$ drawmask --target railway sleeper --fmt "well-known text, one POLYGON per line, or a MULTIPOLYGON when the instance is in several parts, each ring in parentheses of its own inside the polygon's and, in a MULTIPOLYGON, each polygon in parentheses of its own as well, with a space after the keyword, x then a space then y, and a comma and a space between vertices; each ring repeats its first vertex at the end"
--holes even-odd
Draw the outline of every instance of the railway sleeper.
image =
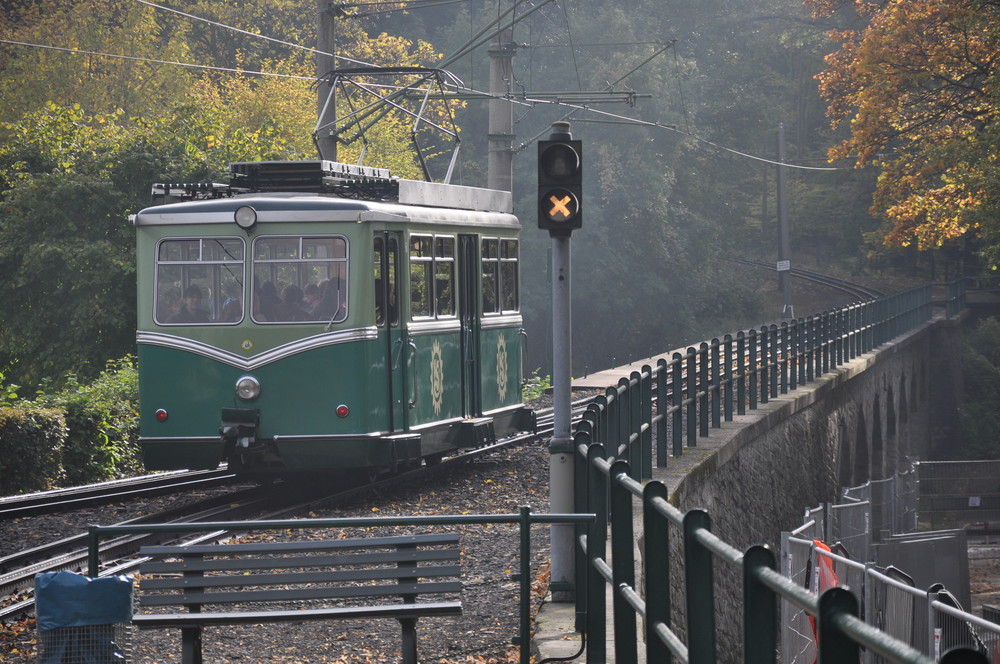
POLYGON ((140 611, 133 616, 133 624, 142 629, 181 628, 183 664, 202 664, 202 629, 207 626, 350 619, 393 618, 401 623, 403 664, 417 663, 416 628, 417 618, 461 615, 460 553, 457 534, 427 534, 386 537, 317 541, 157 546, 142 547, 140 555, 149 559, 141 564, 138 603, 140 611), (439 598, 433 601, 417 601, 428 596, 439 598))

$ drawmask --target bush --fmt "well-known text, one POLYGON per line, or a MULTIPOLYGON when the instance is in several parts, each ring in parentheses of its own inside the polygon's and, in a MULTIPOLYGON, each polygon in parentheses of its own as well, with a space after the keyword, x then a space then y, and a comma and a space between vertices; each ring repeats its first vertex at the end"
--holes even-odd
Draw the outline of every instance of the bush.
POLYGON ((63 389, 51 394, 40 393, 36 400, 38 404, 63 411, 69 433, 62 455, 63 479, 69 486, 103 481, 141 473, 142 469, 138 445, 138 416, 137 412, 138 384, 134 358, 127 357, 121 360, 109 362, 105 370, 90 385, 81 385, 75 376, 69 376, 63 389))
POLYGON ((62 410, 47 408, 31 402, 21 402, 13 405, 0 405, 0 495, 10 495, 54 488, 62 483, 62 454, 67 436, 66 422, 62 410))

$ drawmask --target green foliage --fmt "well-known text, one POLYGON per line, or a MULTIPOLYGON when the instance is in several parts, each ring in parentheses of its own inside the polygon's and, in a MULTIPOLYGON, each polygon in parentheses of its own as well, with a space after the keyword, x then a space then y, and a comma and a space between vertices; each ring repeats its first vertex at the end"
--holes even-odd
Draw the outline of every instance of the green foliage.
POLYGON ((20 402, 12 405, 0 405, 0 495, 10 495, 53 488, 59 485, 62 479, 62 450, 68 435, 63 411, 28 402, 20 402))
POLYGON ((76 485, 104 481, 141 472, 138 444, 138 382, 134 358, 128 357, 110 362, 96 380, 86 385, 81 384, 74 375, 69 376, 64 387, 53 393, 40 392, 36 400, 39 405, 64 412, 69 433, 62 455, 64 481, 70 485, 76 485))
POLYGON ((960 449, 960 457, 970 459, 996 459, 1000 454, 1000 320, 992 317, 983 321, 967 336, 963 350, 964 404, 959 408, 963 442, 960 449))
POLYGON ((541 397, 552 388, 551 376, 547 375, 543 376, 539 375, 539 369, 535 369, 530 376, 526 377, 522 386, 522 401, 528 402, 541 397))
POLYGON ((21 387, 18 385, 6 383, 4 372, 0 371, 0 406, 11 406, 14 402, 18 400, 18 391, 21 387))

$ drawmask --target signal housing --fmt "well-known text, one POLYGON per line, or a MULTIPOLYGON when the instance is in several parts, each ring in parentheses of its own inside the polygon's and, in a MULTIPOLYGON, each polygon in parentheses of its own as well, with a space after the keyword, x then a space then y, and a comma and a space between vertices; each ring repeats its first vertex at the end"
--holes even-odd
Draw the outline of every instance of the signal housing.
POLYGON ((538 223, 540 229, 549 231, 550 236, 570 235, 573 230, 582 228, 582 185, 583 165, 582 144, 581 140, 573 140, 567 122, 558 122, 553 124, 549 139, 538 142, 538 223))

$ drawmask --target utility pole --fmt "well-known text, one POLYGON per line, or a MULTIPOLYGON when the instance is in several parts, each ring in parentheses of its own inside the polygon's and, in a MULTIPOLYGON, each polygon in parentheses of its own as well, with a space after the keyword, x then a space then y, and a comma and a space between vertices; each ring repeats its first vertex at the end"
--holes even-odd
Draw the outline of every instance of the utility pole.
POLYGON ((510 91, 511 69, 515 46, 512 40, 512 29, 507 29, 498 33, 496 42, 492 44, 489 50, 490 64, 490 86, 488 152, 488 164, 487 187, 491 189, 512 192, 513 103, 506 96, 510 91))
POLYGON ((777 172, 777 202, 779 233, 779 260, 777 265, 779 286, 782 290, 784 303, 782 314, 783 319, 794 319, 793 307, 791 303, 790 276, 790 245, 787 212, 787 180, 785 162, 784 123, 779 123, 777 142, 778 159, 777 172))
MULTIPOLYGON (((335 60, 336 42, 334 24, 334 11, 331 0, 317 0, 317 6, 319 21, 317 40, 316 77, 318 81, 336 67, 335 60)), ((315 138, 320 160, 337 161, 337 141, 332 130, 336 117, 336 101, 333 89, 319 83, 317 87, 318 98, 317 114, 318 120, 317 127, 332 127, 318 132, 315 138)))

